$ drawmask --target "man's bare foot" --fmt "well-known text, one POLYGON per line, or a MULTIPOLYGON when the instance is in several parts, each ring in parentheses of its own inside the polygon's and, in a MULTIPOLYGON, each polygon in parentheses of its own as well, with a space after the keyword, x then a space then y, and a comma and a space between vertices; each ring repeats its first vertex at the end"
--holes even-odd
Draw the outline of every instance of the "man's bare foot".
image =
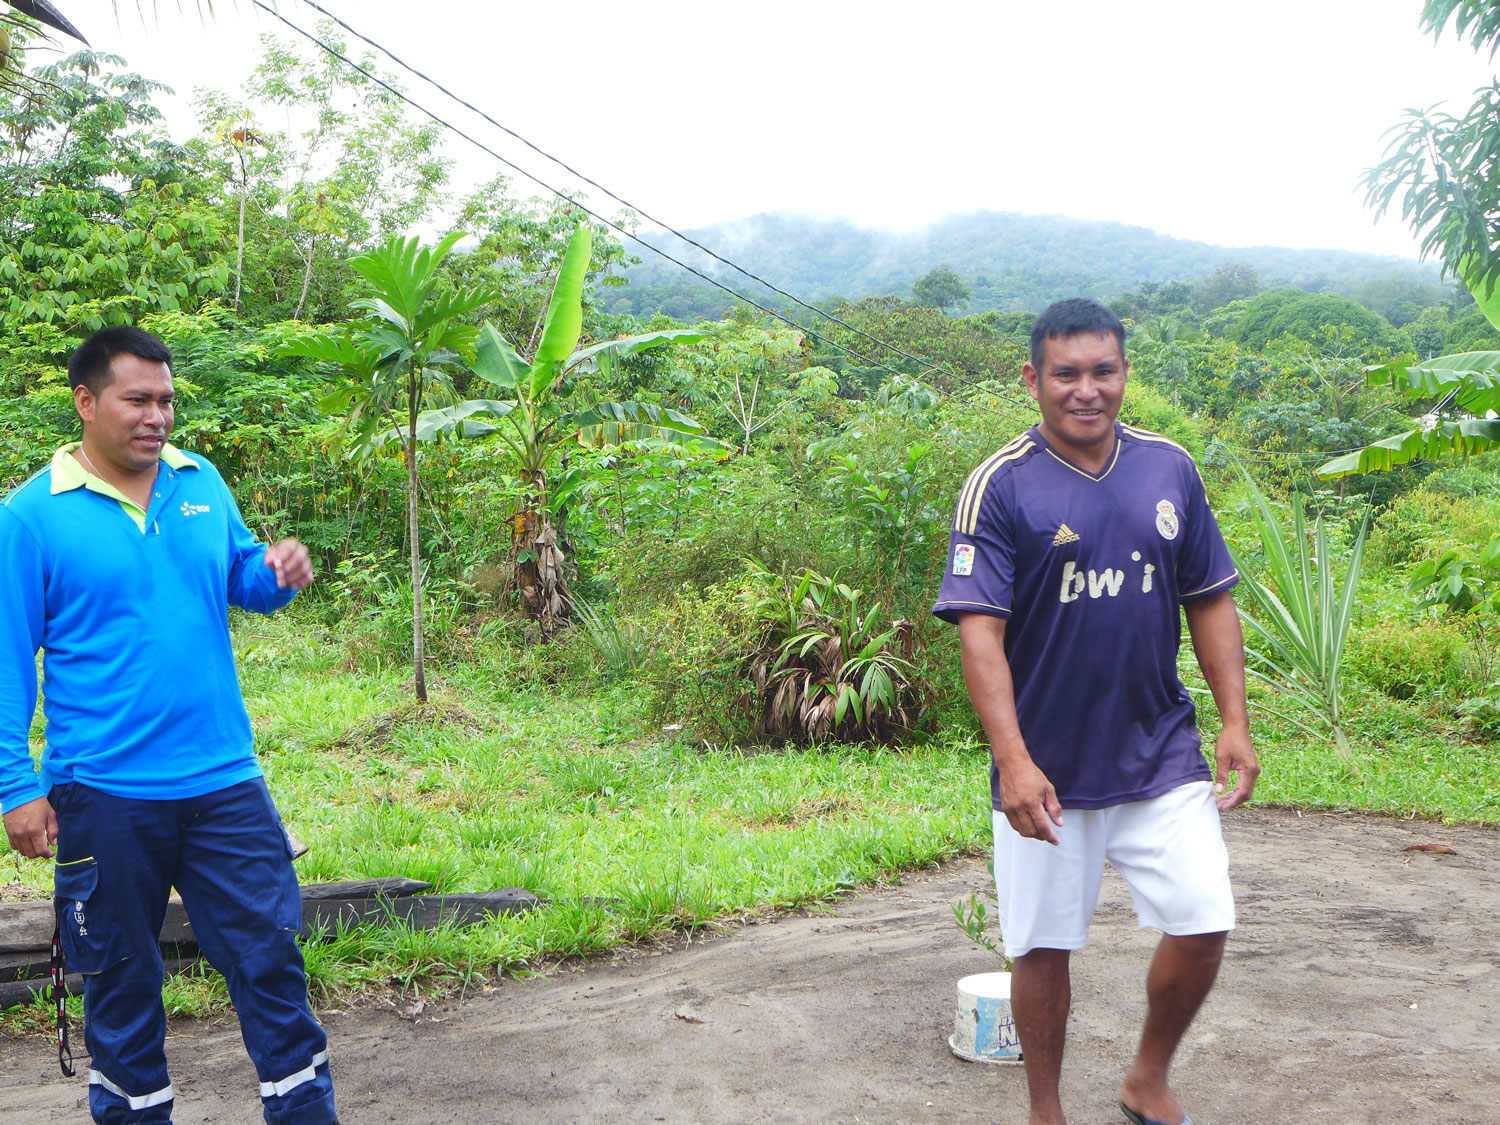
POLYGON ((1184 1116, 1180 1102, 1165 1081, 1149 1082, 1129 1074, 1121 1084, 1119 1094, 1123 1106, 1148 1122, 1159 1122, 1165 1125, 1179 1125, 1184 1116))

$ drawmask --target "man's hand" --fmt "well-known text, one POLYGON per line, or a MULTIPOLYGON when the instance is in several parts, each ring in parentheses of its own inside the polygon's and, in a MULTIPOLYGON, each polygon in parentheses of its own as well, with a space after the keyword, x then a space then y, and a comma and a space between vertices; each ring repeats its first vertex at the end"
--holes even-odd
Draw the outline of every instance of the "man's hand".
POLYGON ((1261 769, 1251 743, 1245 688, 1245 656, 1242 632, 1231 592, 1227 591, 1189 601, 1183 607, 1196 657, 1213 696, 1222 725, 1215 749, 1215 788, 1219 810, 1226 811, 1242 804, 1250 798, 1261 769), (1233 790, 1227 792, 1231 773, 1239 774, 1233 790))
POLYGON ((1020 836, 1056 845, 1060 842, 1053 826, 1062 826, 1062 807, 1052 784, 1027 753, 1017 718, 1009 664, 1004 651, 1005 618, 971 613, 960 616, 959 624, 963 671, 970 696, 991 743, 993 760, 999 775, 1001 808, 1010 825, 1020 836))
POLYGON ((278 587, 289 587, 299 591, 308 587, 313 579, 313 569, 308 549, 295 538, 286 538, 268 548, 264 557, 265 564, 276 573, 278 587))
POLYGON ((1261 770, 1247 729, 1234 728, 1222 730, 1215 745, 1215 790, 1218 794, 1217 805, 1220 811, 1226 811, 1242 804, 1250 798, 1261 770), (1226 792, 1231 772, 1238 773, 1237 782, 1232 790, 1226 792))
POLYGON ((54 811, 48 800, 44 796, 18 806, 2 815, 10 846, 15 851, 29 858, 52 858, 55 854, 52 848, 58 837, 58 822, 54 811))
POLYGON ((1023 763, 1012 763, 1000 771, 1000 785, 1002 809, 1012 828, 1022 837, 1041 840, 1056 846, 1060 842, 1054 828, 1063 825, 1063 811, 1053 786, 1040 769, 1028 760, 1023 763))

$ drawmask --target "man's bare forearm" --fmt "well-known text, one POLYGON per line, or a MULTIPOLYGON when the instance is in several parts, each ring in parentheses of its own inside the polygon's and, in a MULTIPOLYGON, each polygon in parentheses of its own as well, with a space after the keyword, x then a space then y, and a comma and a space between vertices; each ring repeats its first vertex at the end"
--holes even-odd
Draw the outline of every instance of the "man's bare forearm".
POLYGON ((1005 619, 971 614, 960 618, 960 634, 964 673, 968 692, 990 740, 992 757, 999 773, 1001 808, 1008 822, 1021 836, 1058 844, 1056 829, 1063 824, 1061 805, 1049 780, 1034 763, 1026 747, 1017 716, 1011 671, 1003 649, 1005 619))
POLYGON ((1243 634, 1231 592, 1226 592, 1185 603, 1184 609, 1196 658, 1215 702, 1223 728, 1248 731, 1248 713, 1246 701, 1246 679, 1243 634))
POLYGON ((971 614, 960 619, 960 637, 964 678, 972 702, 989 739, 994 760, 1003 771, 1009 763, 1030 760, 1020 729, 1015 704, 1013 682, 1004 650, 1005 619, 971 614))

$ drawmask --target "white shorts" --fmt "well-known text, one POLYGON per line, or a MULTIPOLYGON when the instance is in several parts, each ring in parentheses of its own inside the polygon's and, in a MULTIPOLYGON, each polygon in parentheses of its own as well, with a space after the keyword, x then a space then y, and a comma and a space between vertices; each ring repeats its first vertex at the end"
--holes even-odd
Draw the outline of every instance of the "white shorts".
POLYGON ((1083 949, 1100 890, 1106 859, 1129 885, 1140 925, 1177 936, 1228 931, 1234 928, 1235 914, 1226 853, 1211 782, 1187 783, 1155 798, 1097 810, 1065 809, 1057 846, 1018 835, 1001 812, 993 813, 998 916, 1007 956, 1016 957, 1036 948, 1083 949))

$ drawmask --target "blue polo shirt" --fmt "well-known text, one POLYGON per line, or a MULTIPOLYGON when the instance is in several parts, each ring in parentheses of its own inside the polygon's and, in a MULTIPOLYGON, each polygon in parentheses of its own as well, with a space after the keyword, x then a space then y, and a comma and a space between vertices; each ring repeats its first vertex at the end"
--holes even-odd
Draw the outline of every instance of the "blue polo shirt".
MULTIPOLYGON (((1196 727, 1195 709, 1177 673, 1181 603, 1230 589, 1239 580, 1190 454, 1164 437, 1117 423, 1114 456, 1099 474, 1088 473, 1061 456, 1034 427, 999 450, 970 475, 960 493, 951 534, 947 568, 933 612, 950 623, 971 612, 1007 618, 1004 646, 1013 680, 1020 730, 1033 760, 1053 784, 1064 807, 1101 808, 1154 797, 1186 782, 1211 778, 1196 727)), ((992 805, 1000 810, 998 770, 991 766, 992 805)))
POLYGON ((227 621, 229 604, 267 614, 291 601, 295 591, 277 587, 275 574, 264 562, 265 549, 248 530, 226 485, 208 460, 165 446, 150 504, 143 510, 76 462, 72 444, 59 449, 51 463, 8 496, 0 510, 0 748, 0 807, 6 811, 43 795, 54 785, 76 781, 125 798, 168 799, 201 795, 260 775, 236 672, 227 621), (35 655, 42 650, 46 743, 39 776, 33 768, 27 741, 37 696, 35 655))

